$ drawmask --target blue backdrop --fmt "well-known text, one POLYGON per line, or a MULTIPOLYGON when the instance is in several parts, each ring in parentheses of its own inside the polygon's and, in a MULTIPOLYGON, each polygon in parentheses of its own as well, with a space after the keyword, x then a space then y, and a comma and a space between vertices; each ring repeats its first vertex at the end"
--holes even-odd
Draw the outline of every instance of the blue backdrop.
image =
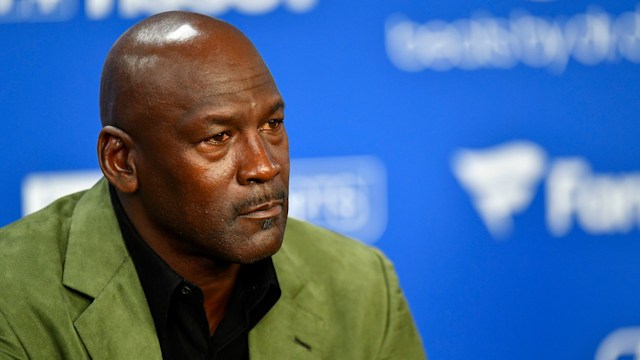
POLYGON ((535 1, 465 1, 207 0, 0 0, 0 226, 11 222, 61 193, 94 180, 97 167, 95 147, 99 127, 98 88, 102 63, 112 43, 127 28, 146 15, 169 9, 193 9, 222 17, 245 31, 265 57, 286 101, 292 158, 292 213, 349 234, 381 248, 394 262, 431 359, 597 359, 640 358, 640 282, 638 229, 640 225, 640 140, 640 5, 630 1, 581 0, 535 1))

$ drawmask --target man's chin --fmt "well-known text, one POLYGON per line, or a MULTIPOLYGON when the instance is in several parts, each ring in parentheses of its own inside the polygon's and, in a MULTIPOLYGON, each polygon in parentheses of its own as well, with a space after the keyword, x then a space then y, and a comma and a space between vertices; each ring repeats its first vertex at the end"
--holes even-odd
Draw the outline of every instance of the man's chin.
POLYGON ((245 264, 252 263, 259 261, 274 255, 279 251, 282 245, 283 241, 283 237, 284 233, 279 231, 279 229, 272 229, 275 234, 266 239, 261 239, 253 245, 251 250, 245 253, 250 256, 245 257, 245 264))
POLYGON ((242 246, 234 250, 227 258, 230 262, 242 264, 251 264, 269 257, 273 255, 279 251, 282 245, 284 236, 284 226, 273 226, 252 235, 248 236, 248 240, 243 242, 242 246))

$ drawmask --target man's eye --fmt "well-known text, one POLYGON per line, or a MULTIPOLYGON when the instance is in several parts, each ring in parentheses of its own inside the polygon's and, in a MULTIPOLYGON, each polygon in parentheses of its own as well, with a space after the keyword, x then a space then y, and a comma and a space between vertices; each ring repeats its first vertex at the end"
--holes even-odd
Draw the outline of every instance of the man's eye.
POLYGON ((229 134, 226 132, 223 132, 216 134, 209 138, 204 141, 215 144, 223 143, 224 142, 230 138, 229 134))
POLYGON ((262 126, 261 130, 272 131, 278 130, 282 127, 284 120, 282 119, 273 119, 268 121, 262 126))

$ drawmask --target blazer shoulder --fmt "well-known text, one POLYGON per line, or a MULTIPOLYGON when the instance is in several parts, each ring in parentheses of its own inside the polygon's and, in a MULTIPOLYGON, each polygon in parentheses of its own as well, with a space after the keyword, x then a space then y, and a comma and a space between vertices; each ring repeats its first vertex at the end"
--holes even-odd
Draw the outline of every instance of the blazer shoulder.
POLYGON ((273 257, 284 297, 288 298, 290 293, 297 294, 296 301, 299 308, 305 308, 314 313, 324 326, 326 357, 350 359, 424 359, 423 348, 392 263, 377 249, 334 232, 294 219, 289 219, 282 250, 273 257))
MULTIPOLYGON (((45 208, 0 229, 0 285, 4 296, 0 297, 0 354, 6 352, 16 356, 28 358, 39 358, 38 354, 46 354, 55 357, 61 334, 69 332, 67 328, 71 326, 71 309, 67 307, 73 296, 64 291, 62 285, 63 269, 71 220, 75 205, 82 194, 74 194, 57 200, 45 208), (56 341, 47 341, 54 337, 56 341)), ((66 347, 70 341, 64 341, 66 347)))
POLYGON ((43 209, 14 222, 0 229, 0 268, 5 273, 19 273, 18 269, 24 266, 33 267, 35 261, 39 265, 43 265, 42 261, 49 259, 56 259, 59 265, 64 255, 72 215, 78 200, 82 197, 84 192, 79 192, 59 199, 43 209))

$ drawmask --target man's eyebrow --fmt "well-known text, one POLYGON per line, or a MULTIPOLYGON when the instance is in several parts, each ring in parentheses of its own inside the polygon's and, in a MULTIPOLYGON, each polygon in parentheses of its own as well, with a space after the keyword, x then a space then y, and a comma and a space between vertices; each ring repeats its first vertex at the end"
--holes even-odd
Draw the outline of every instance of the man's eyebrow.
MULTIPOLYGON (((184 117, 181 121, 181 123, 186 125, 196 123, 201 123, 203 122, 212 125, 214 124, 219 125, 227 125, 237 120, 233 111, 227 111, 219 109, 210 113, 204 113, 199 115, 193 113, 184 117)), ((270 112, 267 114, 274 114, 279 111, 283 111, 285 107, 285 102, 281 99, 279 99, 270 106, 265 109, 270 112)))
POLYGON ((272 113, 274 113, 278 111, 284 110, 285 106, 285 104, 283 100, 278 100, 272 107, 272 113))
POLYGON ((187 120, 187 123, 194 121, 198 122, 203 121, 208 124, 216 124, 225 125, 234 121, 235 117, 233 113, 219 112, 212 113, 207 113, 200 116, 195 116, 187 120))

